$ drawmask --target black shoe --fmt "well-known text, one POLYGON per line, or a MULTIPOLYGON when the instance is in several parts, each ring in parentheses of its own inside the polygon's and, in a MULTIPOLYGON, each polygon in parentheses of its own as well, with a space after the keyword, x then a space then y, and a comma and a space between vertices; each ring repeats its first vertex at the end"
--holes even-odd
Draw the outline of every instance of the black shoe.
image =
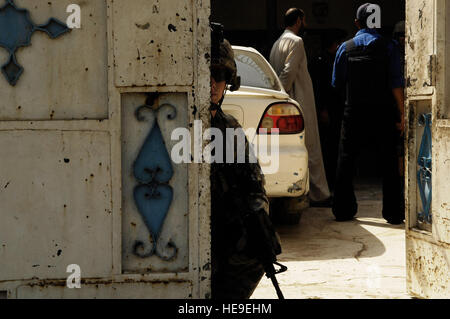
POLYGON ((310 207, 330 208, 332 207, 333 201, 333 197, 331 196, 325 200, 321 201, 314 201, 310 200, 310 204, 309 202, 310 207))
POLYGON ((403 223, 404 223, 405 218, 405 214, 404 213, 398 214, 393 215, 395 216, 389 216, 388 214, 384 213, 383 212, 383 217, 389 224, 394 225, 399 225, 403 223))
POLYGON ((335 216, 337 222, 345 222, 354 220, 354 216, 338 216, 340 217, 335 216))
POLYGON ((390 218, 385 220, 387 221, 387 222, 392 225, 399 225, 404 223, 404 218, 390 218))

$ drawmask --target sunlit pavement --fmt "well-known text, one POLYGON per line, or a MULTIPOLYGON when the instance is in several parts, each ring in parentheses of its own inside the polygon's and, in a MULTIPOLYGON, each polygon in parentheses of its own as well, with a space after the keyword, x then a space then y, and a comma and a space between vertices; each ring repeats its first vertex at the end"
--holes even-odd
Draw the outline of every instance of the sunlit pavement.
MULTIPOLYGON (((340 223, 336 222, 330 208, 310 208, 304 211, 300 223, 294 226, 277 226, 282 241, 283 253, 278 260, 290 269, 285 273, 278 275, 278 280, 286 299, 403 299, 410 298, 406 291, 405 254, 405 237, 404 224, 397 226, 389 225, 381 216, 381 190, 379 186, 372 184, 360 184, 356 186, 359 210, 355 220, 348 222, 340 223)), ((251 299, 276 299, 277 296, 270 280, 264 277, 254 293, 251 299)))

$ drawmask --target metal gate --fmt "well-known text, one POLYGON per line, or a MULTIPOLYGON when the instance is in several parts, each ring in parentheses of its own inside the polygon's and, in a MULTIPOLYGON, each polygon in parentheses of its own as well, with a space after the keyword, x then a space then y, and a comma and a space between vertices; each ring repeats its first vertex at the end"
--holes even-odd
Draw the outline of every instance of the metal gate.
POLYGON ((407 283, 409 294, 426 298, 450 298, 450 139, 450 65, 450 20, 447 16, 450 9, 450 4, 444 0, 406 0, 407 16, 406 23, 407 93, 406 112, 408 120, 407 139, 407 169, 406 184, 407 212, 406 231, 407 263, 407 283))
POLYGON ((0 0, 0 145, 0 297, 17 298, 208 298, 210 291, 209 167, 202 164, 174 165, 170 159, 171 133, 175 128, 192 129, 193 120, 202 120, 205 127, 209 126, 209 0, 62 0, 50 2, 42 0, 0 0), (78 28, 68 28, 72 21, 81 22, 78 28))

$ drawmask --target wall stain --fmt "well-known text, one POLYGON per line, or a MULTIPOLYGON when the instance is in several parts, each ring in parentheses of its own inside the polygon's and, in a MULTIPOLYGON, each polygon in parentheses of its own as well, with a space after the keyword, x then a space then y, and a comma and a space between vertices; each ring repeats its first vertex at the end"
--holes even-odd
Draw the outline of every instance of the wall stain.
POLYGON ((170 24, 168 26, 168 30, 171 32, 176 32, 177 30, 177 29, 174 25, 170 24))
POLYGON ((148 30, 150 28, 150 24, 149 23, 143 24, 145 25, 141 25, 137 23, 135 23, 136 27, 142 30, 148 30))

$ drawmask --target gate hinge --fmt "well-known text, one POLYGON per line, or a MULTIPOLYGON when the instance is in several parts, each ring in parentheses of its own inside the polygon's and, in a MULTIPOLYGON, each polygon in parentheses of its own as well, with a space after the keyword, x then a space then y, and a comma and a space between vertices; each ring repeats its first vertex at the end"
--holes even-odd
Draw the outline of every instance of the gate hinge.
POLYGON ((434 54, 429 56, 428 72, 429 78, 429 83, 426 85, 434 87, 436 84, 436 74, 437 62, 437 58, 436 54, 434 54))

